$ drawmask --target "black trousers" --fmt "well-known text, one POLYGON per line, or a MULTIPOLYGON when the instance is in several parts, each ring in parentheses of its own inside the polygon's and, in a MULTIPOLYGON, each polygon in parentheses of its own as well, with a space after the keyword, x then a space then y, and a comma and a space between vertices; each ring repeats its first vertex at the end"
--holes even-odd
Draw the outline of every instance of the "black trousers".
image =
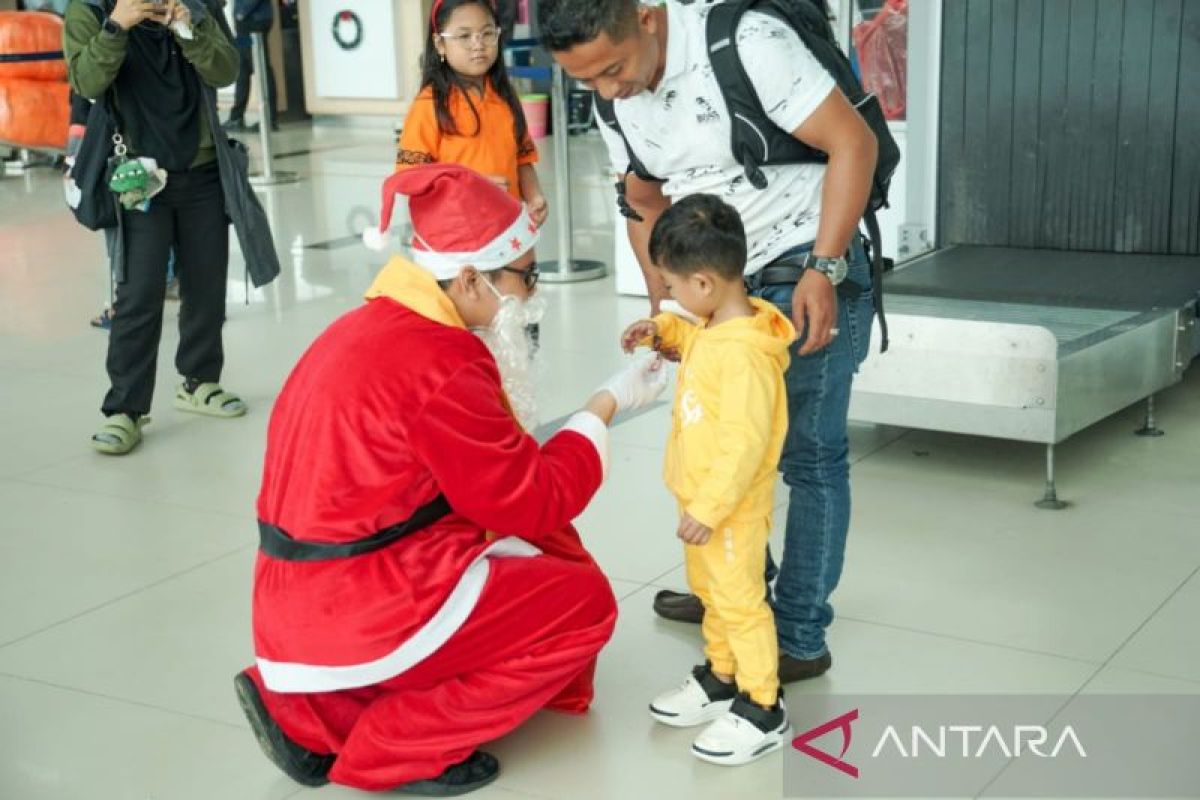
MULTIPOLYGON (((249 96, 251 78, 254 72, 254 62, 252 44, 244 47, 239 47, 240 63, 240 71, 236 82, 234 103, 230 115, 230 120, 243 120, 249 96)), ((266 44, 265 39, 273 23, 244 22, 235 22, 237 40, 249 41, 250 33, 261 33, 264 38, 264 49, 266 44)), ((277 109, 275 76, 268 56, 265 52, 268 77, 268 112, 272 122, 277 109)))
POLYGON ((180 375, 206 382, 218 382, 223 368, 222 328, 224 323, 229 241, 229 226, 216 162, 192 170, 169 173, 166 188, 152 199, 149 211, 123 211, 125 246, 125 281, 118 286, 106 365, 111 385, 101 408, 106 415, 117 413, 148 414, 155 385, 157 355, 162 331, 167 258, 173 247, 176 255, 175 269, 180 283, 179 345, 174 363, 180 375))

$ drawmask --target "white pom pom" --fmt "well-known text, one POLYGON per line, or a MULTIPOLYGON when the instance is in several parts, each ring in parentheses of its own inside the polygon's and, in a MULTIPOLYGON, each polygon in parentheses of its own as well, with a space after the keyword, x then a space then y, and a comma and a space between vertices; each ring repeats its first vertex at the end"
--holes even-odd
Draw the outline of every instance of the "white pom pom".
POLYGON ((392 238, 390 233, 384 232, 376 227, 369 227, 363 231, 362 238, 365 246, 374 251, 383 251, 389 248, 392 238))

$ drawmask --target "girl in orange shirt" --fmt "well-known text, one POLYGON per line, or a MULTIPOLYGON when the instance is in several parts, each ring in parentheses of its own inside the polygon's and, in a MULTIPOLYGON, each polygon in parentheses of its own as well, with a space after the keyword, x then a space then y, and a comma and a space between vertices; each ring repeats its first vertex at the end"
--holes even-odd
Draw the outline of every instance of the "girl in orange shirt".
POLYGON ((532 219, 539 227, 546 219, 549 210, 533 165, 539 160, 522 109, 499 55, 500 26, 496 12, 488 0, 434 0, 423 63, 422 89, 412 104, 402 130, 396 164, 397 170, 416 164, 439 162, 463 164, 486 176, 527 204, 532 219))

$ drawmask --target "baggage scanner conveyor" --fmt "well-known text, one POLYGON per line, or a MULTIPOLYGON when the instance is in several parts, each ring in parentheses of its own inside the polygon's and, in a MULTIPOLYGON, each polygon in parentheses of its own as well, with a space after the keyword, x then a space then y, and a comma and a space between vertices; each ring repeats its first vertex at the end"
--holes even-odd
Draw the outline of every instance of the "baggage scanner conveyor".
POLYGON ((1200 257, 1097 253, 973 246, 953 246, 915 259, 885 276, 885 304, 890 336, 889 352, 879 354, 879 325, 875 325, 871 353, 854 381, 849 417, 853 421, 1000 438, 1046 444, 1046 489, 1039 508, 1062 508, 1055 486, 1054 446, 1078 431, 1141 400, 1147 400, 1146 422, 1139 434, 1158 435, 1153 418, 1153 394, 1178 382, 1200 350, 1200 257))

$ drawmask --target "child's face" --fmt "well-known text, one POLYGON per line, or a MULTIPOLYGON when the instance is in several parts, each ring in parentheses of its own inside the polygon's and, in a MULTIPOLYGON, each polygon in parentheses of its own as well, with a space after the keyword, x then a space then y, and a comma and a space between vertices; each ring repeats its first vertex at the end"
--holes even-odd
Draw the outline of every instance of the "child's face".
POLYGON ((466 78, 481 78, 490 70, 498 55, 497 28, 492 14, 478 3, 469 3, 455 9, 449 17, 435 42, 439 53, 456 73, 466 78))
POLYGON ((714 274, 702 270, 686 275, 674 273, 660 268, 659 272, 667 287, 671 297, 691 313, 699 317, 706 318, 712 316, 718 304, 718 280, 714 274))

